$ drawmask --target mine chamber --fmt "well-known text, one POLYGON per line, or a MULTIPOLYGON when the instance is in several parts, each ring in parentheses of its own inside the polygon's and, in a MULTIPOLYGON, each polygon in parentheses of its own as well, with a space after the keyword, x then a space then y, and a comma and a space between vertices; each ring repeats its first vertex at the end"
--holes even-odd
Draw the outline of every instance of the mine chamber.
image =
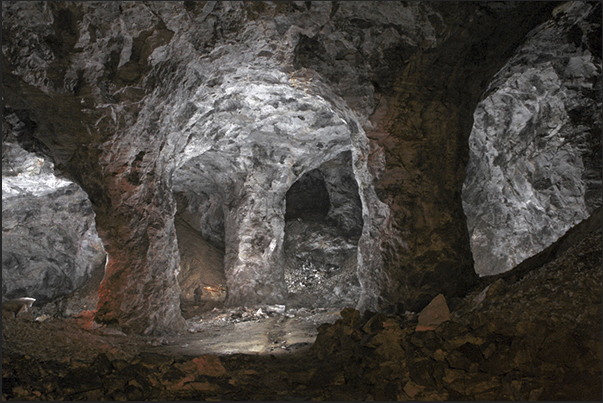
MULTIPOLYGON (((315 169, 308 171, 292 184, 286 194, 284 248, 283 257, 287 297, 282 303, 289 308, 335 308, 352 307, 357 304, 361 290, 357 275, 357 248, 363 225, 361 202, 352 166, 352 156, 350 151, 345 151, 315 169)), ((189 317, 222 305, 227 297, 226 277, 224 269, 225 241, 224 184, 218 183, 220 175, 213 173, 207 158, 188 161, 174 174, 173 189, 177 207, 175 220, 180 258, 180 268, 178 279, 181 289, 181 304, 184 316, 189 317)))

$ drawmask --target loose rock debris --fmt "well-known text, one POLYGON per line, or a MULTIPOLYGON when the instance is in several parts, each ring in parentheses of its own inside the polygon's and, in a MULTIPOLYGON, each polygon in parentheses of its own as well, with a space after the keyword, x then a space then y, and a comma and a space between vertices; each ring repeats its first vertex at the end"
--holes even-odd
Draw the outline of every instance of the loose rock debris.
POLYGON ((350 307, 337 312, 303 309, 280 312, 282 307, 242 308, 209 312, 202 316, 189 319, 189 333, 175 338, 146 338, 86 325, 91 316, 81 315, 77 318, 36 321, 34 310, 3 321, 2 365, 3 400, 420 400, 601 400, 602 372, 601 231, 572 248, 563 256, 513 282, 497 281, 486 290, 477 290, 467 295, 462 304, 432 330, 417 331, 418 315, 414 313, 399 315, 356 311, 350 307), (254 339, 260 333, 263 338, 260 351, 228 352, 227 346, 254 339), (295 337, 311 341, 302 348, 295 348, 295 337), (203 334, 207 349, 193 343, 203 334))

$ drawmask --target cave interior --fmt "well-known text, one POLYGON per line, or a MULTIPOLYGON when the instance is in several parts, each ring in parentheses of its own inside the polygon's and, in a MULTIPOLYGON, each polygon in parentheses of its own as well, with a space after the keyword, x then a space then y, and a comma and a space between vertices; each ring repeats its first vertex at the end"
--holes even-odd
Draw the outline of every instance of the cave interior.
POLYGON ((602 387, 601 262, 602 149, 601 8, 600 2, 199 2, 10 2, 2 2, 3 168, 2 214, 3 400, 176 400, 222 398, 237 400, 600 400, 602 387))

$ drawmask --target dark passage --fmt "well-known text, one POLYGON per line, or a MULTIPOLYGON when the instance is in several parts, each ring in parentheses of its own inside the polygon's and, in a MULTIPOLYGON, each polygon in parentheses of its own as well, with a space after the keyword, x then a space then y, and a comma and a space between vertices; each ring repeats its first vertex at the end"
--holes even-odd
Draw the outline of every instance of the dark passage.
POLYGON ((313 219, 324 219, 329 212, 330 202, 328 191, 321 172, 317 169, 309 172, 292 185, 286 196, 286 211, 285 220, 291 220, 299 218, 308 220, 313 219))

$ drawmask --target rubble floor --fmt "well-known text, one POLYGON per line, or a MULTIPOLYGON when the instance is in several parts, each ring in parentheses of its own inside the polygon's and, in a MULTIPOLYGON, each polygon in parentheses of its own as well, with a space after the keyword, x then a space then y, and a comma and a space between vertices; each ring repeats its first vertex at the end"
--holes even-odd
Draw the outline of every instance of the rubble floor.
MULTIPOLYGON (((247 380, 261 376, 270 376, 279 364, 289 368, 282 373, 290 373, 291 366, 305 366, 304 361, 318 333, 318 327, 324 323, 332 323, 341 318, 339 310, 315 309, 299 309, 281 313, 269 311, 269 306, 263 310, 240 308, 234 309, 218 308, 187 320, 188 332, 176 336, 152 337, 125 334, 117 329, 98 324, 92 320, 92 311, 86 311, 72 318, 45 318, 36 314, 35 308, 14 318, 5 318, 2 323, 3 379, 3 400, 133 400, 146 400, 153 397, 128 393, 127 388, 107 394, 107 389, 79 390, 77 386, 65 388, 60 381, 69 369, 91 366, 101 357, 106 358, 114 370, 121 365, 135 365, 143 357, 169 357, 170 364, 185 362, 200 356, 218 356, 227 370, 231 383, 246 384, 247 380), (20 384, 25 376, 32 385, 14 385, 11 367, 31 368, 31 363, 37 363, 33 374, 19 374, 20 384)), ((186 399, 191 390, 177 387, 167 387, 157 398, 176 400, 186 399)), ((263 391, 255 387, 254 397, 248 395, 244 400, 262 400, 272 394, 284 395, 270 388, 263 391)), ((230 400, 241 400, 245 395, 230 395, 230 400)), ((293 400, 305 400, 304 396, 300 395, 293 400)))
POLYGON ((517 278, 501 279, 470 292, 450 314, 450 319, 432 330, 417 331, 417 313, 392 314, 360 312, 350 308, 340 310, 316 309, 286 309, 279 305, 257 308, 213 309, 187 319, 188 331, 178 337, 147 337, 124 334, 117 329, 96 324, 89 310, 69 318, 45 316, 35 309, 2 321, 2 400, 245 400, 249 401, 290 400, 583 400, 601 401, 602 397, 602 237, 599 228, 555 259, 517 278))

